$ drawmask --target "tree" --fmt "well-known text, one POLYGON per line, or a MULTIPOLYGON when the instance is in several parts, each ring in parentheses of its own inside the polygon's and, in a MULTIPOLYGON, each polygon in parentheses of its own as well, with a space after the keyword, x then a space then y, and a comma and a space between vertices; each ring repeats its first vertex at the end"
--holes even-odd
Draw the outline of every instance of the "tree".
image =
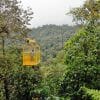
POLYGON ((78 23, 85 24, 83 25, 90 24, 94 25, 92 24, 97 25, 99 24, 100 14, 100 0, 86 0, 83 6, 81 7, 75 8, 70 11, 70 12, 68 13, 73 15, 73 21, 76 21, 78 23))
POLYGON ((79 91, 79 92, 81 96, 80 100, 99 100, 100 98, 100 91, 98 90, 93 89, 89 89, 85 87, 81 87, 79 91))
POLYGON ((68 41, 66 42, 65 51, 65 62, 68 67, 67 72, 61 86, 61 94, 68 95, 75 99, 79 100, 80 99, 76 96, 81 86, 85 86, 89 88, 91 88, 100 89, 100 84, 99 86, 100 80, 100 71, 99 62, 100 58, 99 57, 99 52, 98 54, 100 47, 99 49, 100 41, 100 35, 99 33, 100 29, 95 31, 95 33, 91 33, 83 29, 83 30, 80 31, 68 41))
POLYGON ((60 93, 66 96, 66 95, 71 97, 72 100, 80 100, 80 98, 78 92, 81 86, 86 86, 86 87, 100 90, 100 84, 99 86, 100 80, 100 61, 99 62, 100 58, 99 56, 100 52, 100 27, 98 26, 99 18, 100 16, 98 12, 99 12, 99 4, 100 2, 98 1, 91 0, 87 0, 83 6, 75 9, 71 10, 71 14, 73 14, 74 18, 74 20, 81 21, 83 22, 84 27, 71 38, 66 42, 65 47, 65 62, 68 67, 67 72, 61 86, 61 90, 60 93), (96 12, 95 10, 96 8, 96 12))
POLYGON ((10 59, 10 57, 6 57, 5 54, 5 43, 6 45, 5 41, 6 37, 10 36, 14 36, 11 34, 16 34, 20 36, 20 37, 22 36, 26 36, 29 29, 27 26, 32 18, 32 16, 30 16, 34 13, 32 13, 30 8, 29 8, 26 10, 22 9, 21 5, 20 4, 22 3, 17 1, 19 0, 1 0, 0 3, 0 37, 2 40, 2 45, 3 57, 0 57, 0 58, 2 62, 0 64, 0 70, 1 68, 0 75, 0 81, 2 78, 3 83, 4 82, 5 98, 7 100, 9 100, 9 94, 7 93, 9 93, 8 89, 9 91, 8 87, 9 83, 8 85, 9 82, 8 82, 10 78, 9 75, 11 71, 13 66, 12 63, 13 63, 10 59))
POLYGON ((12 72, 10 77, 10 81, 9 81, 8 85, 10 89, 9 90, 9 99, 12 100, 33 100, 32 98, 36 96, 37 94, 35 93, 35 89, 38 88, 36 87, 40 85, 40 81, 41 77, 40 73, 35 71, 31 69, 26 67, 27 68, 22 67, 22 68, 17 69, 17 71, 12 72))
POLYGON ((5 54, 4 45, 5 47, 5 37, 12 33, 19 33, 24 35, 25 37, 25 34, 27 31, 28 30, 27 25, 29 25, 29 22, 32 18, 31 14, 32 16, 33 12, 32 14, 30 7, 28 10, 23 10, 20 5, 21 2, 18 2, 18 0, 1 0, 0 3, 0 36, 2 39, 3 54, 5 54))

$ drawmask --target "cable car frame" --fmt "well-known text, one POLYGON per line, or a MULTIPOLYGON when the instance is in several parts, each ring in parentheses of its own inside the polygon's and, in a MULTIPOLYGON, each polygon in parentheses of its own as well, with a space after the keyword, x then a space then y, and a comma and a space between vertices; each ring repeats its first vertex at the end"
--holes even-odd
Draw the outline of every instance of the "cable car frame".
POLYGON ((27 38, 25 42, 25 45, 23 47, 23 54, 22 52, 23 58, 23 66, 34 67, 39 65, 40 61, 40 47, 35 40, 28 38, 27 38))

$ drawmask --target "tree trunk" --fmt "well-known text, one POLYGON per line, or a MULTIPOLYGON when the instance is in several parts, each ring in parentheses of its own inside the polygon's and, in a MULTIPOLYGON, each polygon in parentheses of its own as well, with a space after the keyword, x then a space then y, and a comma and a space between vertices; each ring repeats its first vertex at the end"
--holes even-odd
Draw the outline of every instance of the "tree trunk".
POLYGON ((5 41, 3 35, 2 37, 2 51, 4 57, 5 55, 5 41))
POLYGON ((4 85, 5 95, 5 99, 8 100, 9 100, 9 95, 8 84, 7 79, 4 79, 4 85))
MULTIPOLYGON (((4 87, 5 93, 4 91, 5 99, 8 100, 9 100, 9 96, 8 83, 6 77, 4 80, 4 87)), ((4 58, 5 56, 5 39, 3 35, 2 37, 2 52, 4 58)))

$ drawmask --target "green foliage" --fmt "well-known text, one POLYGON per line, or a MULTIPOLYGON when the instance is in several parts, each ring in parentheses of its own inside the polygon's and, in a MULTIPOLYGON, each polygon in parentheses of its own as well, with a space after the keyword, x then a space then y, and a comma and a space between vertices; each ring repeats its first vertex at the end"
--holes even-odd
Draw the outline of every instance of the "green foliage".
POLYGON ((9 99, 11 100, 15 99, 16 100, 32 100, 32 97, 36 95, 34 91, 35 89, 39 84, 39 82, 41 78, 40 79, 40 74, 38 72, 34 72, 32 69, 28 68, 21 68, 17 70, 13 73, 12 74, 14 75, 11 76, 11 80, 9 84, 10 85, 9 96, 10 94, 9 98, 10 97, 9 99))
POLYGON ((87 24, 90 25, 88 24, 93 25, 93 24, 98 25, 99 24, 100 14, 99 15, 100 9, 100 0, 86 0, 83 6, 82 7, 78 7, 71 10, 70 13, 71 14, 72 14, 74 18, 72 19, 75 21, 81 23, 85 25, 87 24))
POLYGON ((85 87, 81 87, 79 91, 80 97, 81 95, 81 100, 100 100, 100 90, 90 89, 89 89, 85 87))
MULTIPOLYGON (((62 83, 61 85, 61 89, 60 94, 67 96, 70 96, 72 100, 81 100, 80 96, 79 95, 78 90, 79 90, 81 86, 85 86, 90 88, 99 89, 100 89, 100 56, 99 58, 100 50, 100 33, 99 20, 100 16, 99 11, 100 6, 99 5, 100 2, 99 1, 91 0, 87 0, 82 7, 75 8, 69 12, 72 14, 74 18, 74 21, 80 22, 78 23, 82 22, 81 24, 85 25, 83 26, 85 27, 78 32, 71 38, 66 42, 65 47, 65 62, 68 67, 67 72, 65 78, 62 83)), ((85 100, 90 100, 90 98, 89 98, 85 100)))
MULTIPOLYGON (((40 83, 41 79, 41 76, 39 71, 35 72, 32 68, 29 68, 21 66, 18 67, 18 64, 21 65, 17 62, 19 62, 19 60, 15 60, 17 61, 15 62, 14 63, 12 59, 8 59, 10 58, 12 57, 10 57, 8 58, 4 58, 0 58, 0 81, 1 79, 0 86, 0 95, 2 99, 6 97, 6 94, 9 98, 9 100, 32 100, 32 96, 33 98, 36 94, 34 90, 35 90, 40 83), (6 84, 6 88, 5 87, 6 84), (13 64, 15 65, 12 65, 13 64), (5 82, 6 80, 6 83, 5 82)), ((13 57, 14 59, 14 56, 13 57)))
POLYGON ((100 30, 96 28, 94 33, 90 33, 90 32, 83 29, 73 36, 70 40, 66 42, 65 49, 65 62, 68 66, 68 70, 66 74, 66 76, 61 86, 61 94, 70 95, 68 96, 75 97, 74 99, 79 99, 74 95, 77 95, 77 91, 81 88, 80 87, 85 85, 86 86, 91 88, 100 89, 100 84, 99 86, 100 80, 100 67, 99 63, 100 59, 99 56, 99 52, 98 54, 100 47, 100 35, 98 30, 100 30))
POLYGON ((62 51, 58 52, 56 58, 57 62, 62 63, 60 64, 64 64, 64 57, 65 53, 64 50, 60 50, 62 51))
POLYGON ((45 62, 47 61, 48 63, 48 59, 53 58, 55 58, 58 52, 63 49, 64 42, 72 36, 75 32, 75 30, 79 27, 75 26, 71 26, 65 25, 60 26, 54 25, 44 25, 44 26, 36 28, 33 28, 31 33, 31 37, 32 36, 37 40, 38 40, 39 43, 41 47, 42 57, 42 61, 45 62))
POLYGON ((29 23, 29 22, 32 18, 32 16, 30 16, 34 13, 31 12, 31 9, 26 10, 22 9, 20 2, 17 0, 1 0, 0 3, 0 36, 5 36, 5 34, 9 34, 13 32, 13 33, 16 32, 21 33, 25 32, 26 34, 27 30, 27 26, 29 23))
POLYGON ((13 64, 9 58, 9 57, 0 56, 0 88, 1 92, 0 90, 1 99, 8 99, 9 95, 8 97, 8 85, 11 73, 12 73, 12 70, 13 64))
POLYGON ((9 57, 4 57, 0 56, 0 75, 6 75, 8 70, 10 71, 11 70, 13 65, 12 64, 11 59, 10 61, 9 57))
POLYGON ((79 31, 74 35, 73 35, 76 30, 79 27, 75 26, 71 26, 65 25, 61 26, 51 25, 46 25, 42 27, 37 28, 33 28, 30 36, 32 36, 38 40, 41 46, 43 54, 43 64, 41 64, 41 67, 37 70, 33 70, 33 69, 29 67, 22 66, 22 55, 21 53, 23 41, 22 36, 26 37, 26 34, 22 34, 28 32, 28 28, 27 27, 28 23, 31 19, 32 12, 29 11, 31 10, 24 10, 20 8, 20 4, 21 3, 16 0, 1 0, 0 3, 0 35, 1 39, 0 40, 1 46, 3 50, 3 55, 0 55, 0 100, 35 100, 36 97, 40 100, 99 100, 100 98, 100 62, 100 29, 99 25, 98 27, 100 14, 98 13, 99 11, 99 1, 90 0, 86 1, 83 7, 77 8, 72 11, 71 12, 78 21, 80 21, 80 20, 84 22, 86 26, 79 31), (65 45, 65 50, 61 50, 63 49, 64 41, 68 40, 65 45), (8 34, 10 37, 8 40, 6 37, 8 34), (84 86, 89 87, 87 88, 83 87, 81 86, 84 86), (93 88, 91 89, 87 89, 89 88, 93 88))
POLYGON ((42 82, 40 88, 40 94, 45 97, 56 96, 58 96, 58 92, 60 88, 60 86, 63 80, 63 78, 65 74, 66 70, 66 66, 65 66, 61 64, 56 64, 58 65, 52 65, 41 67, 40 71, 42 76, 42 82))
POLYGON ((1 79, 0 84, 0 96, 1 100, 5 99, 14 100, 12 99, 16 100, 20 100, 24 99, 25 100, 29 99, 30 100, 36 95, 35 90, 40 83, 41 79, 41 76, 39 71, 35 71, 31 68, 28 68, 24 66, 22 66, 22 63, 21 50, 17 48, 12 48, 14 47, 7 49, 6 52, 7 50, 6 56, 1 56, 0 59, 0 81, 1 79), (8 98, 8 99, 6 98, 6 94, 8 98), (6 89, 5 87, 6 85, 6 89))

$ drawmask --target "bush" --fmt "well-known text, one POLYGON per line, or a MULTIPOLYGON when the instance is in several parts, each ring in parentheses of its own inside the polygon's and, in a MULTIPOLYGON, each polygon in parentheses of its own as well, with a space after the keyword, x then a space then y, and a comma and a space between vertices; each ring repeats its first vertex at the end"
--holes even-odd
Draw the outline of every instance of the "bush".
POLYGON ((99 63, 100 59, 99 56, 100 42, 100 35, 98 30, 96 29, 92 29, 96 32, 91 33, 84 29, 82 29, 76 34, 70 40, 66 42, 65 49, 65 60, 66 66, 68 66, 67 72, 63 81, 61 85, 61 87, 60 94, 70 96, 71 98, 75 98, 72 100, 81 100, 77 97, 78 93, 78 89, 79 90, 81 86, 85 86, 90 88, 99 89, 100 89, 100 71, 99 63))
POLYGON ((81 100, 100 100, 100 91, 98 90, 93 89, 89 89, 85 87, 81 87, 79 91, 80 97, 81 95, 81 100))

